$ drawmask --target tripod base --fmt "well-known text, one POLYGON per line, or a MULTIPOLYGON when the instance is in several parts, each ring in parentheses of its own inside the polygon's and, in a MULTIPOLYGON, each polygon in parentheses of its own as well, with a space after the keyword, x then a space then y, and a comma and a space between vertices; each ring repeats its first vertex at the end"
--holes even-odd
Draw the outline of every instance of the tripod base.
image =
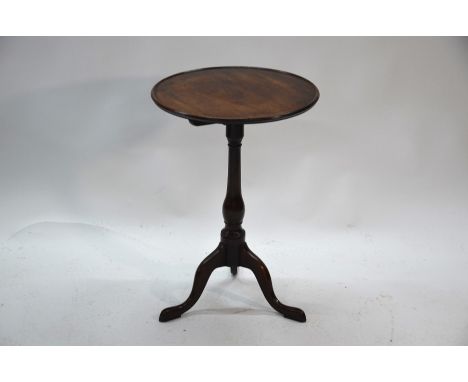
MULTIPOLYGON (((250 269, 254 274, 266 299, 271 306, 285 317, 300 322, 306 322, 305 313, 300 309, 282 304, 275 295, 270 275, 266 266, 248 247, 245 241, 245 232, 242 225, 245 209, 241 191, 241 143, 244 133, 243 125, 232 125, 226 125, 226 136, 228 140, 229 151, 228 170, 228 181, 226 197, 223 204, 223 215, 225 227, 221 232, 221 241, 217 248, 201 262, 196 271, 192 290, 186 301, 179 305, 167 308, 162 311, 159 318, 159 322, 165 322, 179 317, 196 303, 200 297, 212 272, 217 268, 224 266, 230 267, 232 275, 236 275, 238 266, 250 269)), ((196 121, 191 124, 201 124, 196 121)))
POLYGON ((244 267, 250 269, 254 274, 267 301, 272 307, 286 318, 300 322, 305 322, 306 318, 305 314, 301 309, 285 305, 279 301, 274 292, 271 277, 267 268, 260 258, 250 250, 245 242, 239 243, 231 243, 228 241, 220 243, 216 249, 201 262, 196 271, 192 290, 186 301, 179 305, 167 308, 160 313, 159 322, 166 322, 178 318, 192 307, 199 299, 206 285, 211 274, 215 269, 223 266, 227 266, 231 268, 231 274, 236 275, 238 266, 244 267))

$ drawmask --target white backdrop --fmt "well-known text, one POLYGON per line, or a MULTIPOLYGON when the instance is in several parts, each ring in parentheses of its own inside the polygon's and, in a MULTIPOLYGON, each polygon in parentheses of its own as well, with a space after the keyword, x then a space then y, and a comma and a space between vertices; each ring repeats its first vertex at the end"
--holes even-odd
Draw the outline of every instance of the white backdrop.
POLYGON ((457 38, 1 38, 0 43, 0 344, 403 344, 468 344, 468 39, 457 38), (226 267, 215 272, 198 304, 181 319, 162 324, 157 321, 160 309, 181 302, 188 296, 196 266, 217 244, 222 223, 221 207, 226 185, 227 149, 223 126, 192 127, 184 120, 162 112, 150 101, 150 88, 163 77, 184 70, 216 65, 246 65, 270 67, 294 72, 315 82, 322 95, 316 106, 305 114, 282 122, 247 126, 243 146, 243 189, 246 206, 245 226, 249 245, 269 267, 278 297, 285 303, 302 307, 308 316, 306 325, 284 319, 267 305, 251 272, 243 269, 234 280, 226 267))

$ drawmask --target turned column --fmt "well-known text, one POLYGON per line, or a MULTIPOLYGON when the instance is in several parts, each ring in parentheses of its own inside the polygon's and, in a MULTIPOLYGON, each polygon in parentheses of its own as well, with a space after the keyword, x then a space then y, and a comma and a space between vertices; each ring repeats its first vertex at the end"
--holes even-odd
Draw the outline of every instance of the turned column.
POLYGON ((241 246, 245 241, 245 232, 242 227, 243 218, 245 213, 245 208, 241 188, 241 151, 242 141, 244 134, 244 126, 240 124, 226 125, 226 135, 228 142, 229 151, 228 164, 228 173, 226 197, 224 201, 222 210, 225 224, 225 228, 221 232, 221 241, 224 245, 226 252, 226 257, 227 265, 231 267, 231 272, 233 275, 237 274, 237 268, 239 264, 239 259, 241 246))

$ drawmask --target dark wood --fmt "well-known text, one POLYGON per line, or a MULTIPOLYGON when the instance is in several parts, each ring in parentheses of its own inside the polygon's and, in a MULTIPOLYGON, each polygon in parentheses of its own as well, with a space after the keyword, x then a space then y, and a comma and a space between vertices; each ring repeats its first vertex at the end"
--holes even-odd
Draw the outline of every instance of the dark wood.
POLYGON ((226 133, 229 149, 227 190, 222 210, 225 226, 222 230, 220 242, 217 248, 201 262, 196 271, 190 296, 183 303, 163 310, 158 319, 163 322, 178 318, 198 301, 212 272, 219 267, 229 267, 233 276, 237 274, 238 266, 252 270, 266 299, 271 306, 285 317, 300 322, 306 322, 305 313, 300 309, 282 304, 275 295, 270 274, 265 264, 249 248, 245 240, 245 232, 242 226, 245 210, 241 187, 241 149, 244 132, 244 123, 253 123, 270 121, 287 118, 305 111, 314 105, 319 96, 318 89, 309 81, 289 73, 269 69, 238 67, 223 67, 187 72, 170 77, 160 82, 153 88, 152 95, 154 101, 165 110, 171 113, 188 119, 192 125, 197 126, 214 123, 226 123, 226 133))
POLYGON ((253 272, 268 303, 285 317, 300 322, 306 322, 305 313, 300 309, 282 304, 275 295, 270 275, 266 266, 248 247, 245 241, 245 232, 242 226, 245 208, 241 190, 241 144, 244 133, 244 125, 226 125, 226 133, 229 148, 227 193, 222 208, 225 225, 221 232, 221 241, 217 248, 199 265, 195 274, 192 290, 186 301, 179 305, 164 309, 160 314, 159 321, 165 322, 179 317, 196 303, 203 291, 211 274, 216 268, 224 266, 230 267, 233 275, 237 275, 237 267, 241 266, 249 269, 253 272))
POLYGON ((221 243, 216 249, 201 262, 196 271, 192 290, 186 301, 179 305, 167 308, 160 312, 159 322, 166 322, 179 317, 196 303, 200 297, 206 285, 211 274, 215 269, 226 265, 226 258, 223 246, 221 243))
POLYGON ((194 126, 203 126, 213 124, 210 122, 205 122, 189 119, 189 123, 193 125, 194 126))
POLYGON ((304 112, 312 107, 317 101, 319 97, 319 91, 314 84, 302 77, 286 72, 272 69, 249 67, 214 67, 180 73, 164 79, 155 85, 151 93, 152 98, 157 105, 164 110, 177 116, 189 119, 192 124, 199 122, 231 124, 246 124, 275 121, 291 117, 304 112))

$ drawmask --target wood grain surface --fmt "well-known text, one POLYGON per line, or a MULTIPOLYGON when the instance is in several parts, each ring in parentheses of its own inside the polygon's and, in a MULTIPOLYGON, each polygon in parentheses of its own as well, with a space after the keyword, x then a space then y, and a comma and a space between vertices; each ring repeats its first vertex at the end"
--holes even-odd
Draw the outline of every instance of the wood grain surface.
POLYGON ((208 123, 241 124, 268 122, 288 118, 304 112, 312 107, 317 101, 319 97, 319 91, 313 83, 299 76, 286 72, 271 69, 250 67, 236 67, 214 67, 184 72, 165 78, 154 86, 151 93, 152 98, 159 107, 172 114, 195 121, 199 121, 208 123))

